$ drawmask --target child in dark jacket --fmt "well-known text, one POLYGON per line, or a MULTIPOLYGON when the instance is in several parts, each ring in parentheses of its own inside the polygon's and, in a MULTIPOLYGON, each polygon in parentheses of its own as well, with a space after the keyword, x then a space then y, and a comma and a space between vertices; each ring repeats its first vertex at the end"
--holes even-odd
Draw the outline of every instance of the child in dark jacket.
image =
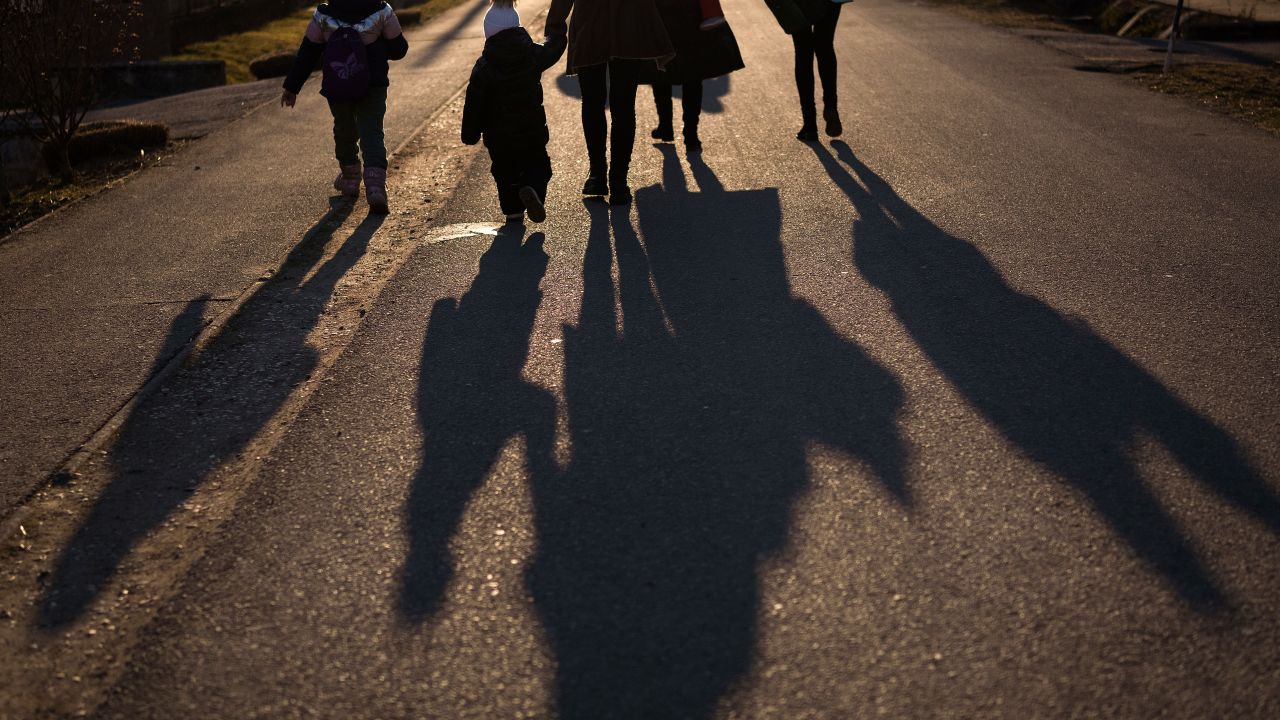
POLYGON ((546 187, 552 175, 551 161, 545 149, 550 137, 543 106, 542 73, 556 63, 565 51, 565 38, 548 38, 545 44, 534 43, 520 22, 510 0, 494 0, 484 24, 487 39, 482 57, 475 64, 467 90, 460 138, 465 144, 474 145, 483 139, 492 161, 491 172, 497 185, 500 205, 508 222, 522 222, 527 211, 530 220, 541 223, 545 218, 546 187))
MULTIPOLYGON (((293 107, 304 83, 319 63, 329 40, 342 29, 351 28, 358 33, 360 43, 364 46, 365 68, 354 67, 361 73, 367 73, 368 92, 357 99, 335 99, 326 87, 320 91, 328 101, 334 124, 335 153, 342 172, 334 182, 335 189, 347 196, 358 197, 362 174, 361 154, 364 160, 363 179, 371 212, 388 213, 387 195, 385 190, 387 161, 383 127, 389 81, 389 61, 403 59, 409 47, 393 9, 384 0, 333 0, 327 4, 319 5, 306 31, 292 69, 283 83, 282 106, 293 107)), ((336 69, 346 81, 349 69, 340 67, 336 69)))

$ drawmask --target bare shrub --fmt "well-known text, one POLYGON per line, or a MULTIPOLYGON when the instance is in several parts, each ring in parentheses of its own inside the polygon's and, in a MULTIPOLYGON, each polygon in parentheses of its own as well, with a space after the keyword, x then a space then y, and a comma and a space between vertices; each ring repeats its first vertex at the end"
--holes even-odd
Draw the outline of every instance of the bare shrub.
POLYGON ((137 38, 128 35, 128 22, 140 12, 140 0, 0 0, 0 27, 4 27, 4 39, 0 44, 0 66, 5 69, 9 98, 0 98, 0 103, 16 105, 16 115, 31 134, 48 147, 49 171, 69 182, 74 176, 68 149, 86 113, 98 100, 95 64, 132 59, 137 38))

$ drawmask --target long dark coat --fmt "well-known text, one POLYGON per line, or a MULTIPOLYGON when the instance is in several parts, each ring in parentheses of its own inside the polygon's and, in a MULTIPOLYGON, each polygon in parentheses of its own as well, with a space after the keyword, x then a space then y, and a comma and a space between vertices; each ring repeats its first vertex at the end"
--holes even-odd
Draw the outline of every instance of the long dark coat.
POLYGON ((699 26, 702 20, 699 0, 655 0, 657 7, 673 46, 676 56, 666 69, 672 78, 702 79, 702 74, 699 68, 706 50, 699 26))
POLYGON ((665 66, 676 54, 654 0, 553 0, 546 20, 545 33, 548 37, 568 35, 568 72, 573 75, 583 68, 604 63, 612 59, 656 60, 659 66, 665 66))

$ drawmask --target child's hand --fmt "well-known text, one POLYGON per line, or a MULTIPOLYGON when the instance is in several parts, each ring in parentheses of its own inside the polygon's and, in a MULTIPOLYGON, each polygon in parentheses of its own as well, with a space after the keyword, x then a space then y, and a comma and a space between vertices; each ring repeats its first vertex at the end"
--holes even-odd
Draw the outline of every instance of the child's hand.
POLYGON ((282 93, 280 101, 282 107, 287 107, 292 108, 296 105, 297 96, 296 94, 285 89, 282 93))

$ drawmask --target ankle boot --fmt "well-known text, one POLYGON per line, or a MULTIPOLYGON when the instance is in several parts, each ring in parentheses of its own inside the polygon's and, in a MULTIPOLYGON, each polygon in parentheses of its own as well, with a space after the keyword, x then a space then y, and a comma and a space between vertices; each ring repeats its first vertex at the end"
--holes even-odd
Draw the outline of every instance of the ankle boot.
POLYGON ((826 134, 831 137, 837 137, 841 135, 843 131, 842 125, 837 108, 833 105, 829 105, 825 107, 823 115, 826 126, 826 134))
POLYGON ((386 170, 382 168, 374 168, 370 167, 364 169, 364 181, 366 189, 366 197, 371 212, 378 214, 387 214, 389 210, 386 189, 386 170))
POLYGON ((607 173, 607 165, 601 163, 591 162, 590 167, 589 175, 584 184, 582 191, 582 195, 596 197, 608 194, 607 173))
POLYGON ((360 163, 356 163, 351 165, 345 164, 340 164, 340 173, 333 183, 334 189, 346 197, 358 197, 361 180, 362 167, 360 163))

